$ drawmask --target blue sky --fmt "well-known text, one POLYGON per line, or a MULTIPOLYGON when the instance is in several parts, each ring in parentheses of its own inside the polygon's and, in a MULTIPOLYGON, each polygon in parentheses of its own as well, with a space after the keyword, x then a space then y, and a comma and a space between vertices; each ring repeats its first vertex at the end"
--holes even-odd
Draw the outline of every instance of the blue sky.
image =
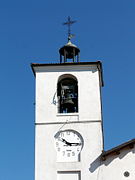
POLYGON ((104 81, 105 85, 102 90, 105 149, 109 149, 130 139, 135 138, 135 133, 134 129, 135 125, 135 67, 135 1, 119 0, 115 0, 111 1, 107 0, 79 0, 75 1, 71 0, 66 1, 58 0, 43 0, 25 0, 21 1, 13 0, 0 1, 0 61, 1 65, 0 76, 0 83, 1 105, 0 114, 1 118, 0 135, 1 138, 0 143, 0 180, 34 180, 34 96, 35 90, 34 77, 30 67, 30 63, 47 63, 58 62, 59 58, 58 49, 67 42, 67 28, 61 24, 66 21, 68 15, 78 22, 72 26, 72 32, 77 35, 72 40, 81 50, 80 61, 94 61, 101 60, 103 64, 104 76, 104 81))

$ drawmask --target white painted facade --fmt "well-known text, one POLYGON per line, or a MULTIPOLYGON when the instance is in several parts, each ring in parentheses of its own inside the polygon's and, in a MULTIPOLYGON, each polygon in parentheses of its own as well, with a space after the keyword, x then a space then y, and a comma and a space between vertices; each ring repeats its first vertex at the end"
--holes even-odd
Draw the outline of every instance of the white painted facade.
POLYGON ((108 178, 109 176, 109 180, 113 180, 117 179, 120 180, 134 180, 135 178, 135 148, 125 148, 121 150, 119 155, 114 154, 107 157, 105 161, 102 162, 100 177, 101 177, 100 179, 108 180, 108 178), (123 174, 126 172, 130 173, 129 174, 129 176, 127 177, 123 174))
POLYGON ((114 180, 118 179, 121 180, 135 180, 135 145, 135 139, 121 146, 107 152, 103 160, 103 143, 102 124, 101 101, 101 88, 102 84, 101 79, 101 72, 99 67, 97 63, 91 65, 90 62, 86 65, 79 63, 75 65, 68 64, 70 65, 35 65, 32 67, 36 77, 36 102, 35 135, 35 180, 50 180, 54 179, 59 180, 114 180), (58 113, 57 85, 58 81, 63 75, 69 76, 73 75, 77 79, 78 83, 78 105, 79 109, 77 113, 58 113), (82 150, 78 159, 72 162, 66 160, 66 158, 60 160, 56 150, 55 143, 55 135, 61 130, 74 130, 78 132, 82 136, 83 140, 83 146, 82 150))
POLYGON ((35 140, 35 180, 53 180, 51 179, 60 180, 118 180, 116 179, 122 180, 126 179, 131 180, 135 179, 135 158, 134 154, 135 152, 135 148, 130 149, 128 148, 123 148, 120 150, 120 154, 115 155, 115 152, 110 155, 108 155, 104 161, 101 159, 103 148, 102 120, 101 103, 101 95, 102 77, 98 62, 86 65, 79 63, 75 65, 70 64, 68 65, 57 64, 51 65, 34 65, 32 67, 36 77, 36 97, 35 140), (66 130, 68 129, 74 130, 81 134, 83 141, 84 145, 81 152, 78 160, 73 162, 69 162, 64 159, 63 161, 59 160, 55 146, 55 135, 61 130, 66 130), (75 76, 78 82, 78 109, 79 109, 77 113, 58 113, 57 85, 59 78, 64 75, 68 76, 72 75, 75 76), (123 174, 126 172, 130 173, 128 177, 123 174))
MULTIPOLYGON (((91 179, 96 180, 98 173, 98 168, 92 174, 90 171, 90 165, 93 161, 99 157, 102 152, 103 148, 102 135, 102 126, 101 103, 101 96, 100 92, 101 84, 101 74, 97 63, 96 63, 91 65, 92 64, 83 65, 79 64, 75 65, 47 65, 37 66, 33 67, 36 77, 36 115, 35 142, 35 180, 41 180, 45 179, 48 180, 55 179, 60 180, 68 178, 75 180, 79 180, 83 179, 87 180, 91 179), (82 151, 81 151, 79 160, 76 162, 59 162, 57 158, 57 154, 55 146, 55 140, 54 135, 60 130, 65 130, 67 129, 71 129, 76 131, 81 134, 84 144, 82 151), (78 82, 78 105, 79 109, 77 113, 58 113, 57 89, 57 85, 59 77, 66 74, 75 76, 78 82)), ((97 166, 101 163, 98 159, 97 166)))

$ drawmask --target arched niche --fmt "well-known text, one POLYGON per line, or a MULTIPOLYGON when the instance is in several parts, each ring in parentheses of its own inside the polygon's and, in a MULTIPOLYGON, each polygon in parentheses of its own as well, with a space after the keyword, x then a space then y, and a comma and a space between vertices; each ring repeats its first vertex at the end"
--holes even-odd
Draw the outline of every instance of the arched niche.
POLYGON ((57 86, 57 90, 58 106, 58 113, 73 113, 78 112, 78 82, 76 77, 70 74, 65 74, 61 76, 60 76, 58 80, 57 86))

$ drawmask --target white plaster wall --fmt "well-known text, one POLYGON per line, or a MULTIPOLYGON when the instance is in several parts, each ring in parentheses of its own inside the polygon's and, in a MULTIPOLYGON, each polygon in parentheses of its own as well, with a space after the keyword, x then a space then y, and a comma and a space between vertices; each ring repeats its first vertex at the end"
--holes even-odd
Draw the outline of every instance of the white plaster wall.
MULTIPOLYGON (((36 127, 36 139, 35 158, 36 156, 35 163, 35 179, 37 180, 50 179, 56 179, 58 170, 59 171, 80 171, 81 173, 81 179, 89 180, 91 178, 96 180, 97 175, 98 171, 98 168, 96 168, 93 173, 91 167, 91 163, 96 160, 101 153, 102 147, 102 138, 101 123, 93 123, 89 122, 91 123, 76 123, 66 124, 62 129, 62 130, 67 129, 72 129, 78 131, 82 136, 84 140, 84 146, 81 152, 81 158, 80 162, 66 162, 68 163, 62 162, 57 162, 57 155, 55 145, 55 139, 54 137, 57 132, 62 126, 62 124, 58 124, 38 125, 36 127)), ((94 166, 98 167, 100 162, 101 161, 97 160, 94 165, 94 166)))
POLYGON ((108 157, 106 161, 105 160, 102 169, 102 176, 100 177, 104 177, 99 179, 108 180, 109 177, 109 180, 134 180, 135 178, 135 148, 133 149, 126 149, 121 151, 119 155, 114 155, 110 157, 108 157), (127 171, 131 174, 130 175, 129 177, 125 177, 124 174, 125 171, 127 171))
POLYGON ((51 66, 53 67, 42 67, 36 68, 37 73, 36 74, 36 123, 51 122, 55 122, 59 119, 57 118, 56 120, 56 115, 58 114, 57 109, 57 105, 59 104, 54 105, 53 101, 57 101, 57 84, 59 76, 63 75, 64 74, 71 74, 75 76, 78 80, 79 105, 78 120, 84 121, 90 120, 92 121, 101 120, 101 110, 100 93, 99 78, 99 74, 98 70, 96 66, 78 66, 80 67, 64 66, 57 67, 51 66))
POLYGON ((99 172, 100 162, 99 157, 103 149, 102 140, 101 113, 100 90, 99 74, 97 66, 85 65, 78 66, 49 66, 35 67, 36 75, 36 115, 35 146, 35 180, 47 180, 56 179, 58 171, 81 171, 81 179, 90 180, 96 180, 99 172), (72 129, 79 132, 82 136, 84 140, 84 146, 81 153, 81 161, 79 162, 61 163, 57 162, 57 156, 54 144, 54 136, 59 129, 63 130, 66 129, 72 129), (57 109, 57 102, 56 105, 52 102, 57 101, 57 97, 56 93, 57 89, 57 83, 59 76, 64 74, 72 74, 77 78, 78 82, 79 104, 79 112, 77 113, 58 114, 57 109))

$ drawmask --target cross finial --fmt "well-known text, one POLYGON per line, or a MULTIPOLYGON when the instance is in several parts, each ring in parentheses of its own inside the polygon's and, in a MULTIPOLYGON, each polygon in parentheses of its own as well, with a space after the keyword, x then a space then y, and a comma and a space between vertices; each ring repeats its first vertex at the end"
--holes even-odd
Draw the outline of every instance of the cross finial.
POLYGON ((68 40, 72 39, 70 38, 74 36, 71 34, 71 25, 77 21, 72 21, 69 15, 68 17, 68 21, 64 23, 63 24, 63 25, 67 25, 68 27, 68 40))

